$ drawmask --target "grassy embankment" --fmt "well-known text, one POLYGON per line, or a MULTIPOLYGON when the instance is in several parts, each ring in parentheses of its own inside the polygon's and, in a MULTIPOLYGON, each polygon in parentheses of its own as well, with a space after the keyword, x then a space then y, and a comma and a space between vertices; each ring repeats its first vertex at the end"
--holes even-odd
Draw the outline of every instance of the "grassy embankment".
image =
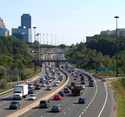
POLYGON ((120 81, 114 81, 110 83, 112 87, 115 91, 117 95, 117 105, 118 117, 125 117, 125 88, 121 83, 120 81))
MULTIPOLYGON (((34 68, 30 68, 32 69, 26 69, 26 72, 29 73, 30 73, 31 77, 32 77, 37 74, 41 71, 41 68, 40 68, 35 71, 34 72, 34 68)), ((10 86, 12 87, 7 87, 3 89, 0 89, 0 93, 10 89, 14 87, 15 86, 10 86)), ((30 77, 29 76, 29 78, 30 78, 30 77)), ((11 91, 10 90, 10 92, 11 92, 11 91)))

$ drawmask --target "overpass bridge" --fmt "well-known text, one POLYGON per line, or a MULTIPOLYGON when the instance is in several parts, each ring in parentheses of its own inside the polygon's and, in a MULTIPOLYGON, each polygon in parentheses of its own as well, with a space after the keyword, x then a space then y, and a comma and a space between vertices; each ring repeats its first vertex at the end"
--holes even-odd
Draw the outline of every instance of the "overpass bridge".
POLYGON ((59 63, 62 62, 72 62, 76 63, 76 67, 78 67, 78 65, 79 65, 88 61, 88 60, 79 59, 71 60, 59 60, 61 59, 53 60, 55 59, 51 60, 45 60, 38 59, 36 60, 36 64, 38 64, 40 66, 42 66, 42 63, 47 62, 55 62, 57 67, 59 67, 59 63))

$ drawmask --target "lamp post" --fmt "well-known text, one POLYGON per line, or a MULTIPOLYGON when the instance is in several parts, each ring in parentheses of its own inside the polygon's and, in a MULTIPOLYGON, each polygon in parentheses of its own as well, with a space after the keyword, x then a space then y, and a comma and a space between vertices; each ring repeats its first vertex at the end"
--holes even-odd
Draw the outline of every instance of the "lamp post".
POLYGON ((51 35, 51 46, 52 44, 52 33, 51 35))
MULTIPOLYGON (((33 47, 35 53, 34 43, 35 41, 35 31, 36 27, 35 26, 33 27, 34 31, 34 38, 33 47)), ((34 71, 36 71, 36 65, 34 64, 34 71)), ((35 62, 35 56, 34 58, 34 62, 35 62)))
POLYGON ((47 35, 47 46, 48 44, 48 33, 47 35))
POLYGON ((55 47, 56 45, 56 34, 55 36, 55 47))
POLYGON ((120 17, 116 16, 113 18, 116 18, 116 77, 118 77, 118 45, 117 32, 117 19, 120 17))
POLYGON ((37 33, 36 36, 38 37, 37 41, 38 39, 38 63, 39 63, 40 51, 40 46, 39 41, 39 37, 40 33, 37 33))
POLYGON ((43 45, 44 43, 44 33, 43 35, 43 45))

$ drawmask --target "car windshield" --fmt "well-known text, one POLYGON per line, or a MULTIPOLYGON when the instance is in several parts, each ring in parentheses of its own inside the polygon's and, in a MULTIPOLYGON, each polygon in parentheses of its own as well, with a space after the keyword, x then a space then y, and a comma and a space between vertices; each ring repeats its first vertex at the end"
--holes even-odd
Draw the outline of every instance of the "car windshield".
POLYGON ((47 88, 51 88, 51 86, 47 86, 47 88))
POLYGON ((53 108, 58 108, 60 106, 58 105, 53 105, 53 108))
POLYGON ((13 102, 10 104, 17 104, 19 102, 13 102))
POLYGON ((35 97, 35 95, 30 95, 30 97, 35 97))

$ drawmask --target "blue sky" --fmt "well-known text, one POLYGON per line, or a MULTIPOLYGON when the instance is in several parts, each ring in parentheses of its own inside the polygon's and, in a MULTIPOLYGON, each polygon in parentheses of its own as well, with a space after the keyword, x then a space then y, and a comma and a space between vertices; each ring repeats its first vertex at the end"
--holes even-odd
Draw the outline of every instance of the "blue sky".
MULTIPOLYGON (((86 0, 88 1, 82 0, 19 0, 21 1, 13 0, 8 0, 0 2, 1 6, 0 7, 0 17, 2 17, 5 24, 6 28, 10 30, 10 35, 11 33, 11 28, 16 28, 21 25, 21 15, 25 13, 27 13, 31 15, 32 19, 32 27, 37 26, 36 33, 41 33, 41 41, 43 44, 43 33, 44 35, 44 43, 47 43, 47 33, 48 35, 48 39, 49 45, 51 42, 51 33, 52 35, 52 44, 55 45, 61 44, 65 44, 69 45, 79 43, 84 41, 85 43, 86 39, 86 36, 93 36, 96 34, 100 34, 101 31, 109 29, 110 30, 114 30, 116 27, 116 21, 113 16, 119 16, 118 23, 118 27, 121 28, 125 28, 125 1, 123 0, 86 0), (56 34, 56 39, 55 37, 56 34)), ((31 36, 34 37, 34 34, 31 36)))

